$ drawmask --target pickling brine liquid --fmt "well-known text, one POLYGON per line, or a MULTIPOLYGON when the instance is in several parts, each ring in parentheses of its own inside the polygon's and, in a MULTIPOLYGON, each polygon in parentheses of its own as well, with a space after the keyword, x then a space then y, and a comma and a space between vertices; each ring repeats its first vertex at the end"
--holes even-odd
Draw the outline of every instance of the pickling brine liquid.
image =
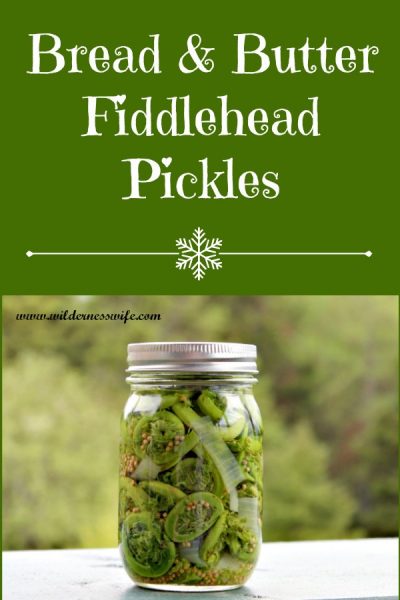
POLYGON ((252 572, 259 555, 261 540, 262 483, 262 424, 258 407, 253 397, 251 385, 240 382, 240 376, 233 382, 210 383, 207 379, 191 383, 186 376, 187 381, 134 384, 121 421, 119 516, 119 541, 125 567, 131 578, 141 586, 178 591, 193 590, 229 589, 242 585, 252 572))

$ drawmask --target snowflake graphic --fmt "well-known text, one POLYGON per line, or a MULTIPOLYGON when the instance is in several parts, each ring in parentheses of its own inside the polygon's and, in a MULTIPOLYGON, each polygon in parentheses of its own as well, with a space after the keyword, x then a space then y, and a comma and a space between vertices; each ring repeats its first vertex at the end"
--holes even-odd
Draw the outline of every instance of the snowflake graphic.
POLYGON ((209 240, 206 236, 202 228, 198 227, 193 233, 190 239, 182 238, 176 239, 176 245, 180 252, 180 256, 176 263, 176 267, 180 270, 190 269, 195 279, 199 281, 204 277, 206 272, 209 268, 214 269, 222 269, 222 261, 218 256, 218 252, 222 245, 222 240, 215 238, 209 240))

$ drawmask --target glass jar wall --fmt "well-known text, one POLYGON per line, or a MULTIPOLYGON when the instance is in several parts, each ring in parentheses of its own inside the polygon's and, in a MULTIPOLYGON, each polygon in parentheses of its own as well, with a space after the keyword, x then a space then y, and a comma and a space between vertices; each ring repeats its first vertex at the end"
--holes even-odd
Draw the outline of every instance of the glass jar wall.
POLYGON ((121 422, 119 514, 119 542, 124 565, 131 578, 141 586, 176 591, 232 589, 241 585, 248 579, 257 561, 261 542, 262 478, 262 421, 252 390, 256 372, 254 346, 238 344, 196 343, 159 343, 155 344, 129 344, 128 351, 130 393, 121 422))

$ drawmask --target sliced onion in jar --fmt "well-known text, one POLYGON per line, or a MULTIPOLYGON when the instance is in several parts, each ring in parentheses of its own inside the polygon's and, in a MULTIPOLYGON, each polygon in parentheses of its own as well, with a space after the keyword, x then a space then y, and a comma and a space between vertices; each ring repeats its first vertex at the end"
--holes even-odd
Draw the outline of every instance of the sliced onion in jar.
POLYGON ((146 456, 142 460, 132 475, 133 478, 140 481, 143 480, 152 480, 156 479, 161 469, 160 466, 156 465, 150 458, 146 456))
POLYGON ((190 562, 200 567, 206 567, 207 563, 203 561, 200 557, 199 552, 201 544, 203 540, 203 536, 199 536, 190 542, 184 542, 179 545, 179 552, 182 558, 184 558, 190 562))
POLYGON ((221 438, 218 432, 208 417, 200 418, 196 417, 191 424, 192 429, 197 433, 208 453, 212 459, 229 493, 242 481, 246 479, 243 473, 233 454, 221 438))
POLYGON ((234 512, 239 512, 239 502, 238 493, 236 489, 236 488, 230 491, 230 510, 234 512))
POLYGON ((239 516, 245 520, 246 526, 253 530, 256 534, 259 529, 259 513, 258 498, 254 497, 242 497, 238 499, 238 510, 239 516))

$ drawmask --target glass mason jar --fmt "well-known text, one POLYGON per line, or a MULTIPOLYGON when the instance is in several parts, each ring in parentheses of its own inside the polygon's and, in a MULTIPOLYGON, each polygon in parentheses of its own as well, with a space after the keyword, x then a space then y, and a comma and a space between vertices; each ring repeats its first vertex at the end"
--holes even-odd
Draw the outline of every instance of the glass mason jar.
POLYGON ((261 546, 262 488, 262 421, 252 390, 256 373, 256 346, 244 344, 195 342, 189 343, 170 343, 128 344, 128 382, 132 388, 121 421, 119 516, 119 542, 124 565, 131 578, 142 587, 174 591, 218 591, 240 587, 247 580, 255 566, 261 546))

